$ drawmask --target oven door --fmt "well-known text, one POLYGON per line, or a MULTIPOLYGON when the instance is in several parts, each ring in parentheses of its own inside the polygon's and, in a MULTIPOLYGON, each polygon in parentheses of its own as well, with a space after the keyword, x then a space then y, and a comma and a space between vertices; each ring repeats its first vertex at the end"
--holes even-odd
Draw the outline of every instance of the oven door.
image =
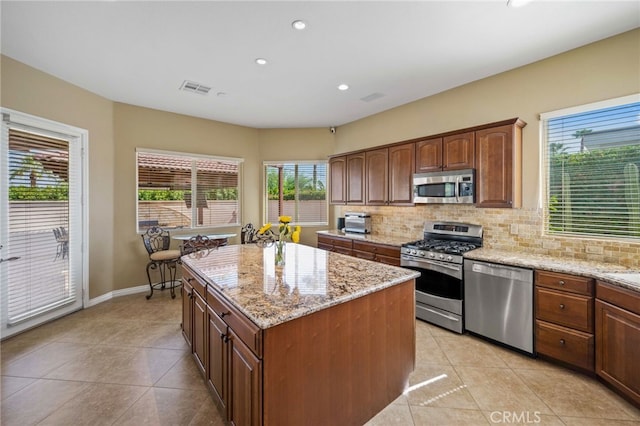
POLYGON ((415 260, 408 256, 403 255, 401 258, 401 266, 421 273, 420 277, 416 278, 416 291, 436 296, 447 299, 462 300, 463 289, 462 278, 462 265, 424 259, 415 260))

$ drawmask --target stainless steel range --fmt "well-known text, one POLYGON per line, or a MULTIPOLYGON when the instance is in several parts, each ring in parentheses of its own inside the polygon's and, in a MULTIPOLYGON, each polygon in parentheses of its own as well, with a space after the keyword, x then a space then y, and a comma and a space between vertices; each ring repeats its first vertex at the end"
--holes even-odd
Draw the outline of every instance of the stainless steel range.
POLYGON ((483 231, 481 225, 452 222, 437 222, 427 221, 424 225, 423 233, 424 239, 404 244, 401 249, 401 266, 421 272, 421 276, 416 279, 416 317, 459 333, 463 333, 463 253, 482 246, 482 237, 483 231))

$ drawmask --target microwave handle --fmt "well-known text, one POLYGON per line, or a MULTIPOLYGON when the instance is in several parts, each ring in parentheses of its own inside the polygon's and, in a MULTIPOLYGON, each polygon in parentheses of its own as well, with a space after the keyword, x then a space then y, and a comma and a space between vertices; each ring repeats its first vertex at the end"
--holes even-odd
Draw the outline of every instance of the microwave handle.
POLYGON ((456 202, 460 202, 459 197, 459 182, 460 178, 458 177, 456 177, 455 187, 454 192, 456 200, 456 202))

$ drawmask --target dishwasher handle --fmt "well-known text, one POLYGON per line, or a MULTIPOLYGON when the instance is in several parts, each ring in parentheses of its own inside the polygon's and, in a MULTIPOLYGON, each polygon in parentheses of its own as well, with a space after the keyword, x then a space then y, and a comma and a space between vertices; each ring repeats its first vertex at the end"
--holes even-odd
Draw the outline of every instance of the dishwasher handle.
POLYGON ((528 282, 533 282, 533 274, 531 270, 519 268, 510 267, 502 265, 473 262, 472 264, 471 271, 482 274, 517 281, 528 282))

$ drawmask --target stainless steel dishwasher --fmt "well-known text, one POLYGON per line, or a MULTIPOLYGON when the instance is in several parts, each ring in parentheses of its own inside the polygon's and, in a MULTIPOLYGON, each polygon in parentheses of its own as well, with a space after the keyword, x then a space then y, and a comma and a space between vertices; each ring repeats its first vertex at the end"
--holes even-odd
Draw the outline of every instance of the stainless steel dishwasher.
POLYGON ((464 324, 467 331, 480 335, 528 353, 533 355, 533 270, 464 259, 464 324))

